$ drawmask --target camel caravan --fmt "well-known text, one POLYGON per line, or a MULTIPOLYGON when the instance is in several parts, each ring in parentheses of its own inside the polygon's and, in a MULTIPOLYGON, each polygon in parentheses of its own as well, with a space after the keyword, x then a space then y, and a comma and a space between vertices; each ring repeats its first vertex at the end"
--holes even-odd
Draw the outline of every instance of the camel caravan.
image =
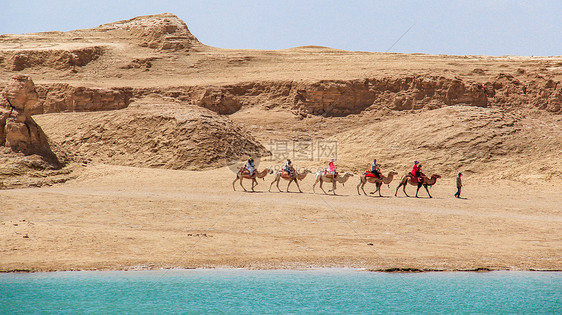
MULTIPOLYGON (((269 174, 274 174, 274 178, 269 187, 269 193, 275 183, 279 192, 283 192, 279 186, 281 179, 288 181, 286 192, 288 192, 292 183, 295 183, 299 193, 303 193, 298 182, 305 179, 312 171, 306 169, 300 172, 294 168, 290 159, 287 160, 282 168, 275 172, 270 168, 266 168, 261 171, 256 170, 253 158, 250 157, 244 166, 239 169, 232 184, 234 190, 236 190, 235 183, 238 181, 243 190, 247 191, 242 183, 243 179, 247 179, 251 180, 251 191, 253 192, 258 183, 257 179, 265 180, 265 177, 269 174)), ((320 189, 326 194, 331 193, 336 196, 336 190, 338 182, 343 186, 354 174, 350 172, 338 173, 335 164, 335 159, 331 159, 328 168, 319 169, 315 174, 315 180, 313 186, 313 193, 316 194, 316 185, 319 184, 320 189), (323 187, 324 183, 331 184, 331 188, 327 192, 323 187)), ((418 197, 419 190, 424 187, 429 197, 432 198, 428 188, 436 184, 437 180, 442 176, 435 174, 428 178, 422 171, 422 163, 415 161, 412 171, 405 174, 400 180, 395 192, 396 197, 401 186, 405 195, 409 197, 406 191, 406 186, 409 184, 417 187, 415 197, 418 197)), ((357 190, 358 195, 367 194, 364 188, 367 183, 374 184, 376 189, 369 194, 374 194, 378 192, 379 197, 382 197, 381 188, 384 183, 390 187, 390 184, 398 173, 392 169, 386 176, 380 172, 380 166, 375 159, 371 165, 371 169, 360 175, 357 190)))

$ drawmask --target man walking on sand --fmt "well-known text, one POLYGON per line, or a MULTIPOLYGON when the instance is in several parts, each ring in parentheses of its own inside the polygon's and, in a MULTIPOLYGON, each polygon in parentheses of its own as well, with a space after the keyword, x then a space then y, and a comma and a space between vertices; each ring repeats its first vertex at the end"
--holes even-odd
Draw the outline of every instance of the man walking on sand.
POLYGON ((460 198, 462 183, 461 179, 462 173, 459 172, 457 178, 456 176, 457 191, 454 196, 457 198, 460 198))

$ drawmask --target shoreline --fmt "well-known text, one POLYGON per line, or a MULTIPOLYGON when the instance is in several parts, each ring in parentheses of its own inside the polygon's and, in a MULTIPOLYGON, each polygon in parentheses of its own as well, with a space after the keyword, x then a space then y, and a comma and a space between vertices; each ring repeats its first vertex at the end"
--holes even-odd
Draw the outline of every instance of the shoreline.
POLYGON ((494 268, 482 267, 467 269, 442 269, 420 268, 391 268, 377 269, 363 268, 341 267, 317 267, 295 268, 254 268, 232 267, 218 266, 220 267, 181 267, 159 268, 144 268, 132 267, 120 269, 104 268, 80 269, 56 269, 44 270, 22 269, 0 270, 0 274, 17 274, 46 273, 69 272, 124 272, 147 271, 170 271, 193 270, 233 270, 256 271, 301 271, 338 270, 361 271, 377 273, 475 273, 498 272, 562 272, 562 269, 534 269, 536 268, 524 269, 494 268))
POLYGON ((406 268, 373 269, 361 268, 333 267, 315 267, 298 269, 290 268, 240 268, 218 267, 195 267, 191 268, 173 268, 119 269, 77 269, 45 270, 0 270, 0 275, 5 274, 26 274, 49 273, 74 272, 121 272, 166 271, 181 271, 194 270, 209 271, 213 270, 220 271, 226 270, 227 271, 294 271, 304 272, 315 271, 360 271, 372 273, 404 274, 425 273, 477 273, 500 272, 516 273, 525 272, 535 273, 552 272, 562 272, 562 269, 551 270, 547 269, 542 270, 536 269, 517 270, 511 269, 497 269, 485 268, 463 269, 428 269, 406 268))

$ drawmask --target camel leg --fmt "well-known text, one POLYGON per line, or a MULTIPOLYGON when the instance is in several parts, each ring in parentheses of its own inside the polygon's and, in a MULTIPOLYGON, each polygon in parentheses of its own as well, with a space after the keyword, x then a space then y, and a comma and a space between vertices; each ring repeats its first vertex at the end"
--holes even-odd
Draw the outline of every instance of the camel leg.
POLYGON ((378 189, 376 188, 378 187, 376 182, 374 183, 375 185, 375 189, 372 193, 371 191, 370 194, 375 194, 376 193, 378 189))
POLYGON ((367 197, 367 194, 365 190, 364 191, 364 186, 365 186, 367 182, 364 182, 361 187, 362 190, 365 196, 366 195, 367 197))
POLYGON ((289 192, 289 187, 293 180, 291 179, 289 179, 289 182, 287 186, 286 192, 289 192))
POLYGON ((238 175, 235 180, 234 180, 232 184, 234 191, 236 191, 235 187, 235 183, 238 179, 238 175))
POLYGON ((405 190, 408 183, 407 181, 406 183, 404 183, 403 187, 403 191, 406 196, 409 197, 409 196, 406 192, 406 190, 405 190))
POLYGON ((380 196, 380 190, 381 186, 376 182, 375 183, 375 190, 372 190, 374 191, 369 194, 374 195, 378 190, 380 196))
POLYGON ((422 184, 420 183, 418 183, 415 197, 418 198, 419 198, 418 195, 418 193, 420 189, 422 186, 422 184))
POLYGON ((256 179, 254 177, 252 180, 252 190, 254 193, 254 187, 258 185, 258 183, 256 179))
POLYGON ((245 190, 243 191, 247 191, 242 184, 243 177, 241 177, 240 180, 240 186, 245 190))
POLYGON ((298 180, 296 179, 294 180, 297 186, 297 188, 298 188, 300 193, 302 193, 302 189, 301 191, 300 187, 298 183, 298 180))
POLYGON ((398 187, 397 185, 397 187, 395 193, 395 198, 397 195, 397 193, 402 184, 401 182, 398 187))
POLYGON ((377 185, 377 189, 379 193, 379 197, 382 197, 381 191, 382 183, 378 184, 377 185))
POLYGON ((432 197, 428 189, 428 185, 426 184, 424 184, 424 188, 425 188, 430 198, 432 198, 432 197))
POLYGON ((359 188, 361 188, 362 189, 364 194, 366 195, 366 193, 364 189, 364 185, 366 184, 366 179, 360 178, 360 182, 357 186, 357 189, 358 195, 361 195, 359 188))
POLYGON ((327 194, 325 190, 324 190, 322 186, 323 182, 321 178, 320 181, 320 187, 325 194, 327 194))
POLYGON ((330 192, 331 192, 335 190, 335 186, 334 188, 335 184, 335 180, 333 181, 331 181, 333 187, 331 187, 333 188, 327 191, 330 192))
POLYGON ((313 185, 313 192, 315 195, 315 187, 319 180, 317 179, 316 179, 314 184, 313 185))
POLYGON ((274 183, 278 180, 276 179, 275 179, 271 182, 270 187, 268 191, 270 192, 271 190, 271 188, 273 184, 274 183))
POLYGON ((281 190, 279 186, 280 181, 280 177, 279 179, 278 177, 276 187, 277 187, 279 192, 281 192, 281 190))
MULTIPOLYGON (((364 187, 367 182, 366 180, 364 181, 362 181, 361 185, 361 189, 363 192, 363 194, 367 196, 367 194, 364 189, 364 187)), ((359 193, 359 188, 358 191, 359 193)))

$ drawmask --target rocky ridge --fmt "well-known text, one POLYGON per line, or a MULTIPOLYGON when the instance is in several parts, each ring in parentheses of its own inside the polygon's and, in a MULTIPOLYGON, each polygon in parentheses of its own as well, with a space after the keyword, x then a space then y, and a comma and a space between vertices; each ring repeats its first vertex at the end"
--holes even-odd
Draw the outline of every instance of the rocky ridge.
POLYGON ((64 83, 37 85, 39 100, 30 113, 37 114, 63 112, 111 110, 126 108, 134 100, 150 95, 159 95, 183 103, 201 106, 220 114, 233 114, 245 106, 263 106, 269 109, 277 107, 288 109, 299 115, 343 116, 360 113, 368 109, 405 110, 434 109, 446 106, 463 105, 482 107, 521 108, 538 109, 557 114, 562 113, 562 86, 560 82, 537 75, 525 80, 518 79, 512 75, 502 73, 484 83, 467 81, 457 78, 419 76, 415 75, 401 78, 379 78, 348 80, 327 80, 315 82, 252 82, 221 86, 183 86, 164 88, 124 88, 98 89, 72 86, 64 83))

